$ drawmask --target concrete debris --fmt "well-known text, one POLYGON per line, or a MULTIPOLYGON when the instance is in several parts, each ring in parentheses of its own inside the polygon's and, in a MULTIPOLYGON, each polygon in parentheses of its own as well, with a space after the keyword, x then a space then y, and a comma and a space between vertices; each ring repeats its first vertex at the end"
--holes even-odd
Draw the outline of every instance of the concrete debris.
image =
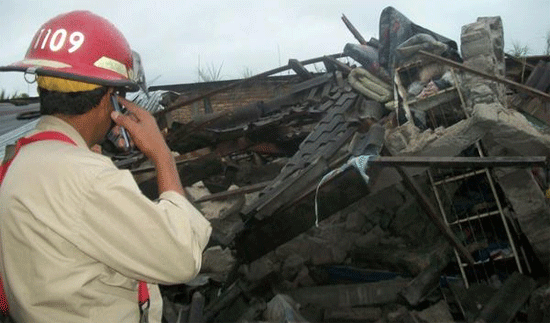
MULTIPOLYGON (((414 23, 390 6, 381 13, 379 39, 365 40, 346 17, 341 17, 360 44, 344 44, 344 52, 303 61, 292 59, 285 66, 235 82, 225 81, 149 88, 148 95, 138 95, 139 103, 152 109, 166 133, 166 141, 175 154, 182 181, 191 201, 213 223, 213 235, 198 278, 184 286, 161 286, 166 322, 284 321, 289 322, 509 322, 548 321, 550 317, 549 287, 550 259, 550 174, 546 157, 550 155, 550 56, 516 59, 503 53, 504 26, 500 17, 484 17, 462 28, 460 54, 456 42, 414 23), (313 72, 307 65, 322 63, 327 71, 313 72), (272 76, 288 69, 296 74, 272 76), (353 63, 337 60, 347 55, 353 63)), ((116 164, 132 171, 145 195, 157 198, 154 170, 141 156, 112 153, 116 164)), ((21 130, 11 130, 0 139, 21 130)))
MULTIPOLYGON (((346 17, 341 17, 360 44, 345 44, 344 53, 360 65, 343 64, 333 55, 322 60, 328 71, 316 74, 306 69, 308 62, 291 59, 284 68, 294 70, 297 76, 275 79, 285 91, 272 91, 273 96, 243 104, 225 97, 223 106, 214 99, 221 94, 209 94, 212 113, 177 118, 178 109, 171 112, 174 122, 167 137, 170 147, 181 155, 206 148, 218 156, 205 163, 211 170, 203 171, 195 160, 193 181, 187 189, 197 205, 214 224, 213 246, 206 251, 201 275, 210 281, 198 287, 187 287, 189 296, 199 287, 205 296, 204 321, 320 321, 403 322, 525 320, 548 317, 547 283, 535 290, 550 272, 550 214, 548 210, 548 170, 546 162, 535 164, 536 156, 550 156, 550 137, 545 130, 549 120, 537 106, 546 100, 535 92, 517 92, 524 86, 549 91, 545 63, 535 63, 525 85, 515 83, 519 78, 506 72, 506 66, 517 61, 505 57, 502 46, 504 27, 499 17, 484 17, 462 28, 460 55, 455 42, 413 23, 390 6, 381 15, 380 39, 365 40, 346 17), (427 158, 411 168, 383 162, 384 156, 400 157, 404 162, 427 158), (502 167, 494 157, 528 158, 502 167), (359 156, 368 161, 357 169, 343 167, 359 156), (522 289, 521 297, 510 298, 511 290, 522 289), (469 166, 458 163, 459 158, 469 158, 469 166), (470 74, 469 67, 486 74, 470 74), (457 63, 449 66, 444 59, 457 63), (362 166, 366 176, 359 175, 362 166), (394 30, 395 22, 402 30, 394 30)), ((232 91, 234 97, 253 97, 254 86, 242 81, 232 91)), ((178 92, 187 98, 211 92, 188 91, 182 86, 178 92)), ((181 173, 189 169, 190 162, 181 162, 181 173)), ((269 80, 256 80, 256 86, 269 80)))

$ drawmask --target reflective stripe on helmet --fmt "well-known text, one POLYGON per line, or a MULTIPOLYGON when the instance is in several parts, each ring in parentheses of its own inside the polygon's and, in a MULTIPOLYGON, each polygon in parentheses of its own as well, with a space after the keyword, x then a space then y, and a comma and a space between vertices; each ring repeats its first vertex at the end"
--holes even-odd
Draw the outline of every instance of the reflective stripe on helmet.
POLYGON ((20 61, 24 64, 30 65, 47 67, 56 68, 65 68, 70 67, 72 66, 61 62, 43 59, 26 59, 22 61, 20 61))
POLYGON ((99 59, 93 64, 94 66, 102 68, 118 73, 127 78, 130 78, 129 75, 128 71, 125 65, 122 63, 108 57, 104 56, 99 59))

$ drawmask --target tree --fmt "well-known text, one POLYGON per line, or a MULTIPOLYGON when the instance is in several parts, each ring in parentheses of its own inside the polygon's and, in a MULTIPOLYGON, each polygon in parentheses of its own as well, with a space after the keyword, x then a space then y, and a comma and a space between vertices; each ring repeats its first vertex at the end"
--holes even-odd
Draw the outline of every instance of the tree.
POLYGON ((252 70, 248 67, 243 67, 243 69, 241 71, 241 77, 244 79, 252 77, 254 74, 252 70))
POLYGON ((200 59, 200 55, 197 70, 199 80, 197 81, 202 82, 210 82, 217 81, 221 80, 221 72, 223 65, 223 61, 218 67, 211 62, 210 65, 205 68, 201 67, 200 59))
POLYGON ((21 93, 15 92, 14 94, 10 95, 4 90, 0 90, 0 101, 4 101, 9 100, 21 98, 29 98, 29 95, 26 93, 21 93))
POLYGON ((514 57, 519 58, 526 56, 529 52, 530 50, 528 46, 526 45, 522 46, 519 42, 515 41, 514 41, 512 45, 514 47, 507 53, 514 57))

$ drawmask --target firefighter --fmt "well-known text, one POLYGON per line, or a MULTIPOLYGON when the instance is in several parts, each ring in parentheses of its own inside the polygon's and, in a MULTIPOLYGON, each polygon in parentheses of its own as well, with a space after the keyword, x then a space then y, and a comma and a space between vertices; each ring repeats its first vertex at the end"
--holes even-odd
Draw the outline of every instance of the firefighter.
POLYGON ((41 106, 41 118, 34 130, 19 141, 14 154, 0 169, 0 271, 6 298, 0 298, 0 308, 17 322, 160 322, 162 305, 158 284, 178 284, 192 280, 200 270, 202 253, 210 237, 211 225, 185 197, 173 157, 154 119, 149 113, 123 98, 123 93, 139 89, 133 78, 134 71, 132 52, 125 38, 115 26, 105 19, 87 11, 74 11, 54 17, 38 29, 22 61, 0 67, 0 71, 21 71, 36 77, 41 106), (115 123, 126 130, 137 148, 154 163, 157 172, 159 199, 153 202, 142 194, 129 171, 118 169, 109 158, 89 150, 95 145, 101 143, 115 123), (117 103, 127 108, 128 116, 113 110, 117 103))

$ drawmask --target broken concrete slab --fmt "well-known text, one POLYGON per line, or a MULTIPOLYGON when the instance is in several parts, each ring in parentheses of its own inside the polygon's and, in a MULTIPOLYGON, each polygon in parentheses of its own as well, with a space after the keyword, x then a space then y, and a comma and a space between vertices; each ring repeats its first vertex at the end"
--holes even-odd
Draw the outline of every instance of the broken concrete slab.
POLYGON ((328 308, 324 310, 324 320, 328 322, 334 322, 332 321, 343 322, 376 322, 383 318, 383 312, 381 308, 377 307, 350 307, 348 308, 328 308))
POLYGON ((287 292, 295 300, 304 306, 307 304, 316 304, 324 307, 333 308, 364 306, 393 303, 399 300, 399 291, 407 285, 411 280, 400 278, 389 281, 384 281, 373 283, 342 285, 331 285, 301 288, 287 292))
POLYGON ((456 321, 450 312, 448 304, 443 300, 442 300, 437 303, 421 311, 413 311, 413 316, 423 321, 428 322, 452 322, 456 321))
POLYGON ((536 284, 534 280, 527 276, 514 272, 511 276, 507 278, 503 285, 487 303, 483 307, 478 317, 476 318, 475 323, 506 322, 512 322, 521 306, 525 303, 535 288, 536 284))
MULTIPOLYGON (((492 75, 503 77, 505 76, 504 44, 502 19, 499 17, 479 17, 476 22, 463 26, 461 34, 461 51, 463 60, 465 65, 492 75)), ((470 94, 470 90, 478 86, 478 81, 490 87, 496 96, 496 100, 491 100, 493 103, 497 101, 504 105, 506 104, 505 95, 505 85, 481 79, 477 76, 469 74, 464 74, 465 79, 462 83, 466 101, 466 109, 474 107, 478 96, 470 94)))
POLYGON ((496 169, 495 174, 498 182, 504 191, 513 208, 515 216, 519 223, 521 229, 527 238, 544 267, 544 270, 550 272, 550 212, 548 205, 547 198, 540 189, 538 184, 529 170, 523 169, 496 169))
POLYGON ((536 289, 532 294, 529 301, 529 307, 527 313, 527 318, 529 322, 550 322, 550 285, 546 284, 536 289))
POLYGON ((505 108, 498 103, 480 103, 475 106, 471 117, 446 128, 429 129, 423 132, 413 124, 409 122, 399 127, 386 131, 386 141, 388 148, 393 155, 444 156, 455 156, 480 139, 485 138, 496 142, 519 155, 530 156, 545 156, 550 155, 550 136, 543 134, 521 114, 516 111, 505 108))
POLYGON ((426 299, 429 293, 439 286, 439 282, 443 270, 447 265, 450 260, 450 252, 449 254, 448 261, 440 261, 427 268, 414 278, 409 285, 400 292, 400 293, 407 301, 411 306, 416 306, 426 299))
POLYGON ((200 273, 201 275, 205 275, 214 280, 220 282, 225 282, 227 279, 236 262, 235 258, 232 254, 231 250, 227 248, 223 249, 223 248, 219 246, 215 246, 209 248, 204 251, 203 255, 201 268, 200 273))

